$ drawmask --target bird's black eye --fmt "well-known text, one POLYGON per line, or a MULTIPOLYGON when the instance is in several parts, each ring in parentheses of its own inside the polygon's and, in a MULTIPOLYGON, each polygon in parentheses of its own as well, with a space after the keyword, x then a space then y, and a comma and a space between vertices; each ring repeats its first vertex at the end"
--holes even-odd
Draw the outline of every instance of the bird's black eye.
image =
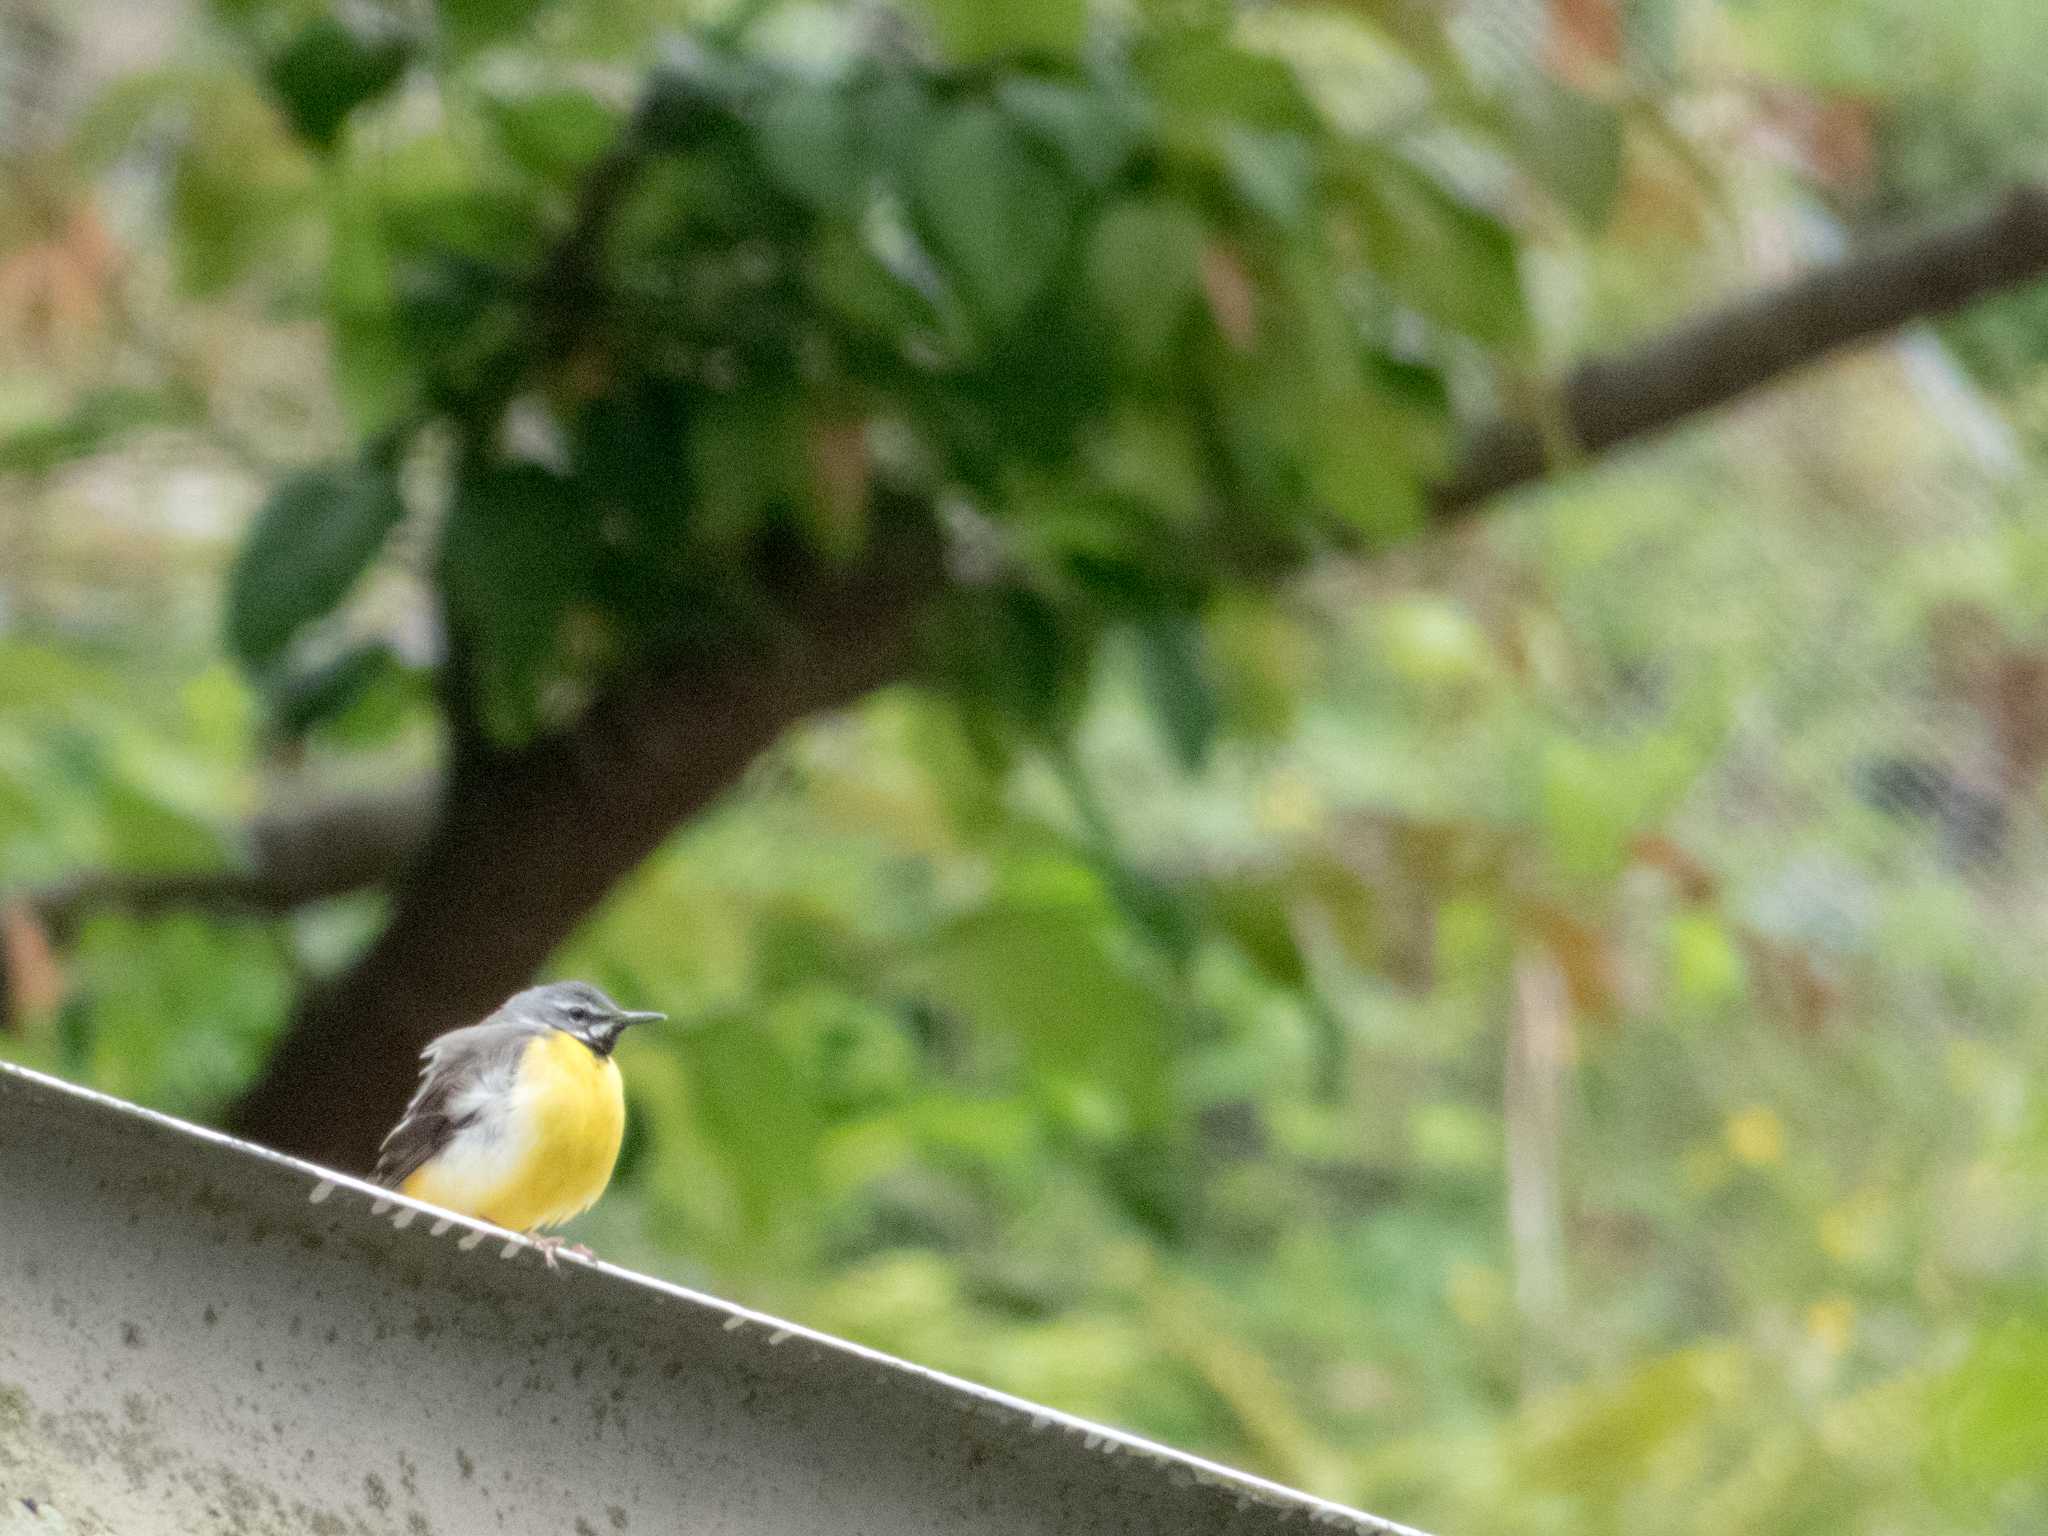
POLYGON ((590 1010, 583 1005, 577 1004, 567 1005, 564 1011, 565 1015, 572 1023, 583 1024, 590 1022, 593 1016, 590 1010))

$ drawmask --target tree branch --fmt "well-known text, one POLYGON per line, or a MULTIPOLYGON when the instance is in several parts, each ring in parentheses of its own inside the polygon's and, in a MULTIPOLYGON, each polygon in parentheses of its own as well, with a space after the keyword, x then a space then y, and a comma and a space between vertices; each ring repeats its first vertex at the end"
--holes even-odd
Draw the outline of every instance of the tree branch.
MULTIPOLYGON (((1998 209, 1977 219, 1868 250, 1692 321, 1631 351, 1590 361, 1576 368, 1563 383, 1562 399, 1573 442, 1585 454, 1596 455, 1734 401, 1846 347, 1912 323, 1945 315, 1983 298, 2048 274, 2048 187, 2029 185, 2012 190, 1998 209)), ((1432 492, 1432 503, 1441 516, 1474 509, 1496 496, 1544 477, 1552 470, 1539 427, 1513 420, 1494 423, 1469 437, 1452 476, 1432 492)))
POLYGON ((79 924, 94 912, 113 909, 144 917, 182 909, 251 917, 279 916, 315 902, 386 885, 425 839, 434 824, 438 793, 432 783, 419 783, 386 795, 347 798, 267 813, 250 821, 239 836, 244 856, 235 866, 219 870, 152 872, 109 869, 87 870, 14 894, 58 943, 70 940, 79 924))

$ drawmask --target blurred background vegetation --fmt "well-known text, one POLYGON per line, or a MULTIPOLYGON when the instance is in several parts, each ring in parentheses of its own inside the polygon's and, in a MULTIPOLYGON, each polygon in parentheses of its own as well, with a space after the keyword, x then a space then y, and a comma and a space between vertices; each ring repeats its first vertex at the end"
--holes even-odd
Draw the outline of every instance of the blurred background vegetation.
POLYGON ((465 729, 481 754, 545 746, 642 654, 743 661, 763 609, 749 563, 788 512, 810 565, 859 560, 893 498, 931 495, 954 513, 953 613, 925 663, 795 725, 670 835, 544 961, 676 1019, 623 1048, 633 1121, 618 1184, 576 1233, 610 1258, 1443 1533, 2020 1532, 2048 1521, 2048 832, 2048 287, 1865 348, 1648 448, 1561 474, 1450 529, 1416 532, 1453 428, 1521 400, 1545 373, 1849 250, 1873 227, 1954 216, 2044 167, 2048 35, 2029 0, 1466 0, 1462 5, 699 4, 686 0, 0 0, 0 858, 5 1057, 217 1124, 264 1073, 301 1000, 351 973, 403 877, 307 901, 249 874, 335 854, 283 836, 306 806, 400 803, 465 729), (617 209, 609 278, 561 265, 652 63, 699 92, 655 122, 653 190, 617 209), (575 313, 585 285, 644 281, 624 322, 575 313), (1352 247, 1314 227, 1325 202, 1354 214, 1352 247))

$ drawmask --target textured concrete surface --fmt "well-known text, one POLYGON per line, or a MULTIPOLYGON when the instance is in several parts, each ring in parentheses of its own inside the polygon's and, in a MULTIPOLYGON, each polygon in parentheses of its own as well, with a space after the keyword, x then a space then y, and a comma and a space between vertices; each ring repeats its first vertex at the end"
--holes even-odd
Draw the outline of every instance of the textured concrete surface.
POLYGON ((381 1190, 0 1063, 0 1508, 41 1528, 117 1536, 225 1532, 246 1536, 688 1533, 692 1536, 1037 1536, 1238 1536, 1333 1529, 1411 1536, 1400 1528, 687 1291, 570 1258, 554 1273, 523 1240, 398 1199, 376 1215, 381 1190))

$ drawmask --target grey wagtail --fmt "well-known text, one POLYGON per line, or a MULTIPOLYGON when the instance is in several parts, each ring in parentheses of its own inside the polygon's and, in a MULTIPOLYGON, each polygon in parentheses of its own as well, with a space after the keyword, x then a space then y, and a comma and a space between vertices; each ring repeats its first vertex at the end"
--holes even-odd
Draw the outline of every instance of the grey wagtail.
POLYGON ((561 1225, 594 1205, 611 1179, 625 1127, 622 1081, 612 1050, 623 1031, 634 1024, 662 1020, 662 1013, 627 1011, 590 984, 570 980, 534 987, 511 998, 481 1023, 443 1034, 424 1048, 420 1084, 401 1119, 383 1142, 372 1180, 413 1198, 529 1235, 552 1268, 563 1239, 539 1235, 539 1229, 561 1225))

